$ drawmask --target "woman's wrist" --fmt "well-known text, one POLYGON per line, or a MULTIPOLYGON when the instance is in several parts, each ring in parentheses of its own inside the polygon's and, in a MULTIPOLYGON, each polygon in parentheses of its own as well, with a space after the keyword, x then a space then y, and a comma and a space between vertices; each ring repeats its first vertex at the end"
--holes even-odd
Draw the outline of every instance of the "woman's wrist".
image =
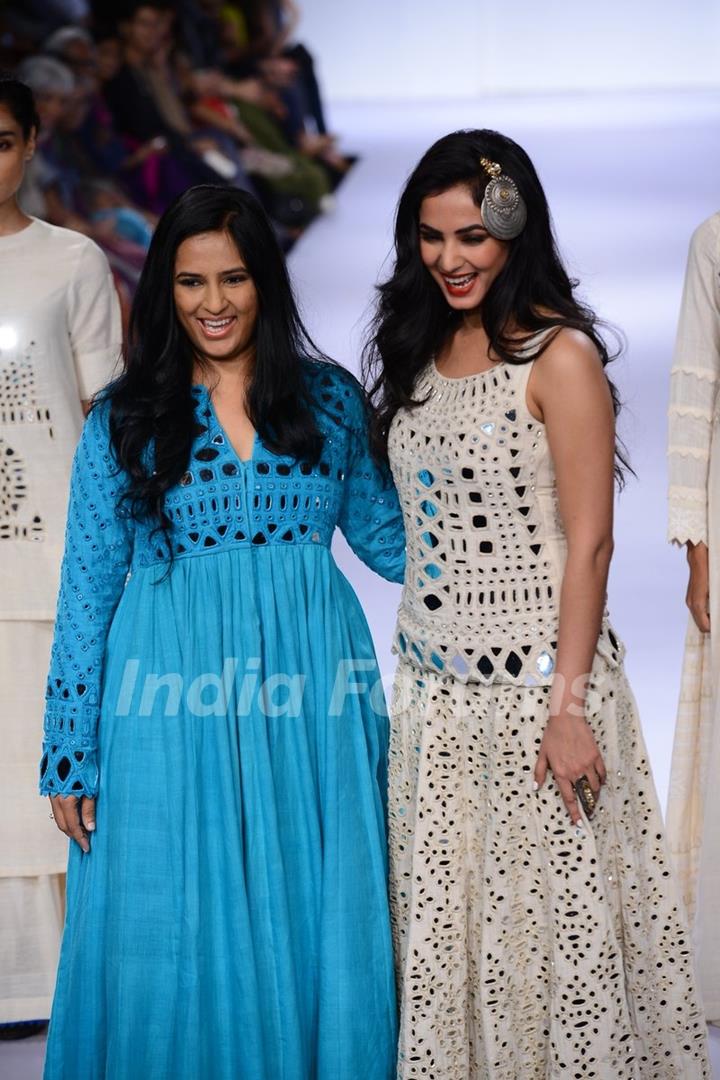
POLYGON ((583 719, 585 715, 587 692, 591 676, 589 672, 583 673, 575 670, 568 672, 558 669, 554 674, 550 697, 549 714, 549 719, 564 718, 574 720, 583 719))
POLYGON ((706 543, 702 541, 695 543, 688 541, 686 544, 686 550, 688 562, 692 566, 698 564, 706 564, 708 557, 708 547, 706 543))

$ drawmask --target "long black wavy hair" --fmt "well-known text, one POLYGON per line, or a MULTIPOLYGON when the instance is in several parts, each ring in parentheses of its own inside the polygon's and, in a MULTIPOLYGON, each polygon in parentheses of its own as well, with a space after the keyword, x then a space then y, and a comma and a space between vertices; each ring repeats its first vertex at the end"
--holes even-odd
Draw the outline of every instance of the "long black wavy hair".
MULTIPOLYGON (((562 263, 555 240, 547 200, 535 169, 526 152, 514 141, 498 132, 483 129, 453 132, 437 141, 424 155, 410 175, 397 206, 394 235, 395 261, 392 276, 378 287, 376 307, 363 356, 363 376, 376 411, 372 432, 374 449, 386 457, 390 422, 400 407, 414 407, 413 390, 417 376, 456 331, 464 316, 450 307, 420 258, 419 216, 423 200, 458 185, 467 185, 479 208, 489 179, 479 161, 484 157, 498 163, 517 186, 527 206, 527 223, 518 237, 509 242, 508 260, 483 299, 480 315, 493 352, 508 364, 526 363, 540 355, 555 335, 548 335, 534 352, 518 353, 531 336, 548 327, 569 327, 583 331, 596 345, 604 366, 620 354, 621 338, 616 334, 618 349, 611 354, 599 331, 599 322, 593 311, 573 294, 578 283, 570 279, 562 263)), ((617 440, 615 473, 620 487, 623 483, 625 468, 631 471, 622 443, 617 440)), ((621 408, 616 388, 608 378, 616 416, 621 408)))
POLYGON ((215 231, 226 231, 235 243, 257 291, 258 311, 255 333, 255 356, 248 390, 247 409, 252 422, 262 440, 273 452, 316 463, 324 443, 315 421, 300 359, 313 357, 330 363, 313 343, 300 318, 284 258, 269 221, 257 199, 245 191, 224 186, 202 185, 187 189, 165 212, 156 227, 132 307, 123 374, 102 393, 100 401, 110 401, 110 436, 118 464, 130 478, 123 497, 134 519, 153 522, 167 534, 169 523, 163 512, 165 493, 176 484, 188 467, 194 435, 193 369, 196 363, 202 365, 177 317, 172 293, 177 247, 190 236, 215 231))

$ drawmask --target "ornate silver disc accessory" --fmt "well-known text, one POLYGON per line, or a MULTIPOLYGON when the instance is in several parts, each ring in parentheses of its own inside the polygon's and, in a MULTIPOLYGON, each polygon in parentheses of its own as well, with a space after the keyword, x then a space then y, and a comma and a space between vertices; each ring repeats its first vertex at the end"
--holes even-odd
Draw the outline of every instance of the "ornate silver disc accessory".
POLYGON ((484 225, 492 236, 500 240, 512 240, 522 232, 527 220, 527 210, 523 199, 514 181, 503 173, 500 165, 485 158, 481 158, 481 165, 490 178, 485 191, 481 207, 481 213, 484 225))

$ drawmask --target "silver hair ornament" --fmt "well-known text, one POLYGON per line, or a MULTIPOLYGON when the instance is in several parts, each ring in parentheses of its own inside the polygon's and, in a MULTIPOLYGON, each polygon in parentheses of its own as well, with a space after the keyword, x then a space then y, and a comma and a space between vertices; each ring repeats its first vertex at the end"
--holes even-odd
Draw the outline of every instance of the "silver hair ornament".
POLYGON ((486 229, 496 239, 506 241, 514 239, 522 232, 527 220, 527 211, 525 203, 514 181, 503 173, 500 165, 485 158, 481 158, 481 165, 490 178, 485 190, 481 207, 481 216, 486 229))

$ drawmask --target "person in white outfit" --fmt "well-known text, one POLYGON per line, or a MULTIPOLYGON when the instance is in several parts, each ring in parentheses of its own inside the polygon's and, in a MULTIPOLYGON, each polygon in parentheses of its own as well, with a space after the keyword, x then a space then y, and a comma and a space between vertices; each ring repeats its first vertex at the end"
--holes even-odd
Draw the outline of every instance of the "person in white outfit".
POLYGON ((90 399, 111 377, 122 347, 119 305, 107 260, 95 243, 79 233, 46 224, 22 212, 16 197, 34 150, 39 123, 31 90, 13 78, 0 78, 0 744, 2 748, 2 782, 0 786, 0 1037, 6 1038, 32 1032, 31 1022, 48 1020, 64 914, 63 891, 68 842, 48 818, 48 803, 37 798, 37 746, 42 734, 45 690, 62 553, 71 463, 90 399))
POLYGON ((615 439, 616 394, 605 370, 610 357, 594 314, 578 302, 555 247, 545 195, 532 163, 520 146, 497 132, 482 130, 448 134, 427 151, 406 183, 397 209, 394 271, 382 285, 366 362, 379 412, 374 434, 390 462, 405 521, 407 564, 394 644, 399 660, 392 702, 389 777, 390 890, 400 1003, 399 1080, 545 1080, 562 1076, 603 1080, 686 1080, 707 1078, 706 1027, 694 976, 690 936, 664 841, 662 820, 635 703, 623 666, 624 649, 607 615, 606 589, 612 546, 614 464, 624 464, 615 439))
POLYGON ((694 921, 701 992, 708 1021, 720 1025, 720 872, 720 694, 720 534, 720 441, 717 437, 720 374, 720 213, 716 213, 698 227, 691 240, 671 378, 668 457, 669 484, 668 540, 686 548, 689 570, 687 605, 690 610, 672 763, 667 816, 668 838, 689 914, 694 921))

